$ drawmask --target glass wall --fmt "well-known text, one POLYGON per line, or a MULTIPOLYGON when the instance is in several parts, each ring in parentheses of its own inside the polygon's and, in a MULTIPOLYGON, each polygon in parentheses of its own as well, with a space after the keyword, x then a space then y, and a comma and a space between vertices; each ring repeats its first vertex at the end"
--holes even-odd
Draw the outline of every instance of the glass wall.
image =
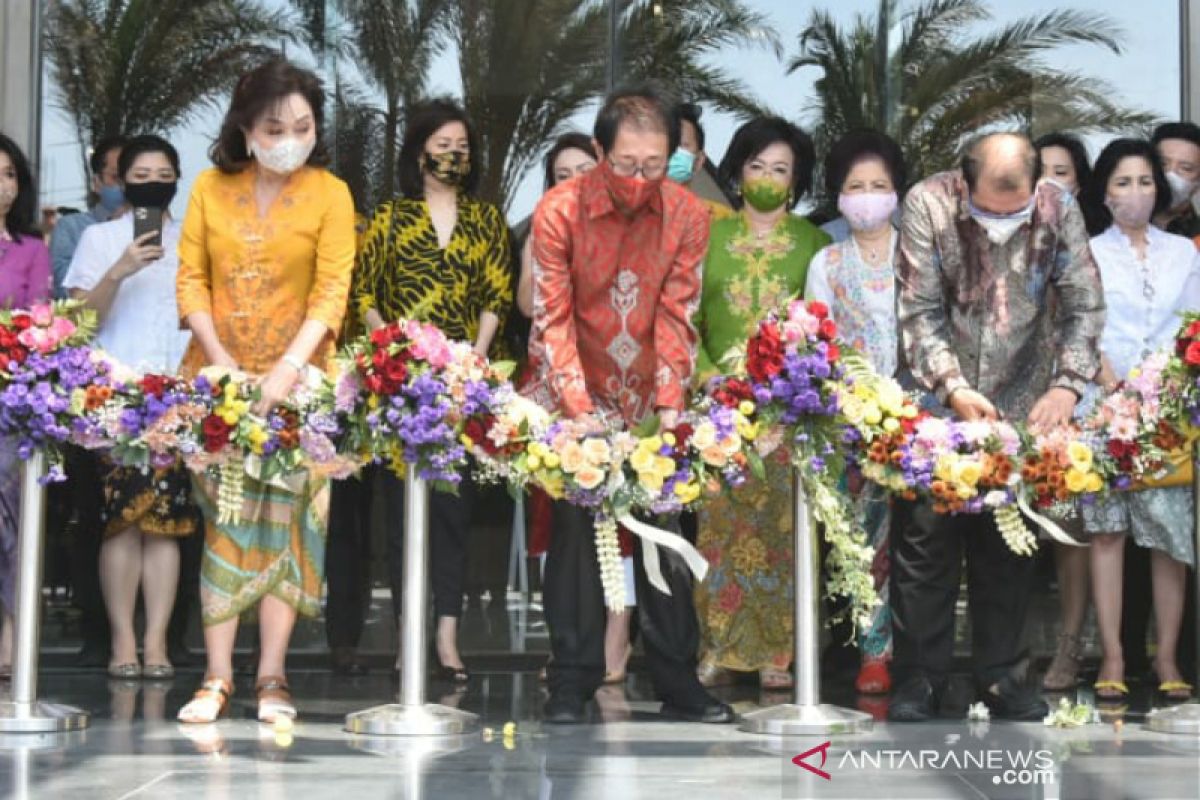
MULTIPOLYGON (((514 225, 529 215, 542 191, 541 156, 554 136, 571 129, 589 132, 598 100, 611 84, 654 80, 702 107, 710 174, 701 191, 719 195, 713 172, 738 125, 758 113, 790 117, 814 135, 819 152, 845 129, 865 125, 887 130, 904 144, 916 178, 951 165, 963 137, 989 127, 1021 128, 1035 135, 1062 129, 1082 134, 1094 155, 1108 138, 1181 116, 1180 0, 1003 0, 573 0, 262 0, 240 3, 237 15, 224 4, 180 0, 106 4, 61 0, 47 5, 41 167, 42 202, 47 208, 82 209, 87 202, 86 158, 92 142, 105 135, 151 131, 165 134, 182 152, 183 184, 175 207, 181 211, 191 180, 209 165, 207 153, 235 78, 244 66, 275 50, 321 72, 329 91, 328 120, 335 170, 348 182, 363 213, 396 191, 396 162, 406 109, 420 97, 447 94, 463 99, 477 127, 487 166, 480 194, 501 205, 514 225), (98 6, 114 6, 121 13, 105 18, 98 6)), ((470 593, 492 595, 507 583, 511 507, 500 497, 483 513, 471 551, 470 593)), ((501 602, 470 624, 479 635, 464 640, 464 650, 544 650, 534 606, 507 616, 501 602)), ((377 531, 371 558, 380 594, 371 623, 388 616, 383 538, 377 531)), ((380 623, 369 646, 385 652, 395 645, 392 626, 380 623)), ((323 649, 323 636, 315 626, 298 637, 299 646, 323 649)), ((801 210, 818 211, 823 198, 814 195, 801 210)), ((68 574, 51 566, 50 584, 68 574)), ((58 559, 72 550, 60 541, 58 559)))

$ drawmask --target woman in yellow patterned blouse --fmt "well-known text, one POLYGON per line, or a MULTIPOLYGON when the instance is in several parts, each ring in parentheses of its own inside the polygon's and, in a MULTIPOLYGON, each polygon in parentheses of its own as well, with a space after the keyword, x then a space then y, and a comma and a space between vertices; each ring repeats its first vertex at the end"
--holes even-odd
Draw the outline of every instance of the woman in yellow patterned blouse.
MULTIPOLYGON (((260 415, 286 398, 307 364, 324 366, 345 313, 354 258, 353 204, 346 185, 320 166, 324 154, 318 138, 323 120, 324 97, 317 76, 282 61, 272 61, 245 75, 236 86, 229 111, 210 155, 217 167, 196 177, 180 237, 177 301, 180 318, 193 334, 181 370, 188 378, 205 366, 225 367, 260 376, 261 398, 255 409, 260 415)), ((195 492, 206 522, 201 597, 208 668, 201 688, 179 714, 181 722, 210 723, 226 709, 232 687, 232 654, 240 614, 256 611, 261 629, 257 687, 259 720, 296 716, 283 666, 296 615, 317 616, 320 606, 329 482, 308 475, 284 488, 245 476, 239 520, 217 523, 217 486, 205 477, 194 478, 195 492)))
MULTIPOLYGON (((435 100, 411 111, 399 159, 401 196, 379 205, 364 238, 352 287, 353 304, 370 330, 401 318, 433 322, 451 338, 471 342, 478 353, 488 355, 513 301, 508 228, 499 209, 470 196, 478 182, 477 151, 471 126, 463 110, 450 100, 435 100)), ((435 492, 430 499, 430 531, 434 601, 437 618, 437 652, 441 676, 461 684, 470 678, 457 650, 457 624, 461 611, 466 561, 466 546, 474 491, 469 479, 463 480, 458 497, 435 492)), ((388 473, 389 563, 394 609, 399 618, 402 574, 402 491, 395 478, 388 473)))

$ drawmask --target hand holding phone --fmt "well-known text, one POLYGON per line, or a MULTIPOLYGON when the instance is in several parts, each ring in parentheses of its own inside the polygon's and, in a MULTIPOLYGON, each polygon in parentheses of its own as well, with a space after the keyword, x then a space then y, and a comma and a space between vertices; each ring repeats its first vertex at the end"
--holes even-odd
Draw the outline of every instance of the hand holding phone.
POLYGON ((161 241, 161 232, 147 231, 134 239, 123 253, 110 274, 117 280, 121 281, 140 271, 150 264, 162 258, 164 254, 161 244, 153 243, 156 237, 161 241))
POLYGON ((136 241, 146 233, 151 232, 155 233, 155 237, 146 241, 161 248, 162 242, 163 212, 162 208, 136 207, 133 210, 134 228, 134 240, 136 241))

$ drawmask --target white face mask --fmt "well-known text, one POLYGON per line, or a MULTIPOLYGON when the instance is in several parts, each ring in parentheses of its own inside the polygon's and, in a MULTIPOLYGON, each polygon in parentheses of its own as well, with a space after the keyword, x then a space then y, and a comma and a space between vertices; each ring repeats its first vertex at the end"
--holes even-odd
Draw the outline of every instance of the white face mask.
POLYGON ((306 163, 315 146, 315 138, 304 141, 291 137, 283 139, 273 146, 264 147, 248 137, 248 151, 257 159, 261 166, 273 172, 286 175, 296 171, 306 163))
POLYGON ((971 215, 986 231, 989 239, 994 244, 1003 245, 1013 236, 1022 225, 1030 220, 1036 195, 1024 209, 1013 214, 999 215, 983 211, 977 208, 971 203, 969 207, 971 215))
POLYGON ((1171 189, 1171 208, 1178 208, 1192 198, 1198 186, 1198 182, 1194 180, 1190 180, 1174 172, 1166 172, 1165 176, 1171 189))

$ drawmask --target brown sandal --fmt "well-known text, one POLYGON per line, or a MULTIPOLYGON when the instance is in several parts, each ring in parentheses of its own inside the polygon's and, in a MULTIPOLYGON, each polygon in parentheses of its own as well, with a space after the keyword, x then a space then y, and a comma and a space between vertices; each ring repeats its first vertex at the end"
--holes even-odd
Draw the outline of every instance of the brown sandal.
POLYGON ((196 724, 205 724, 214 722, 226 712, 233 689, 231 682, 221 678, 209 676, 204 679, 201 686, 194 695, 192 700, 183 706, 178 713, 177 718, 181 723, 196 724))
POLYGON ((263 722, 273 724, 279 716, 295 720, 297 714, 286 678, 282 676, 266 676, 260 678, 256 685, 256 693, 258 700, 258 719, 263 722))

